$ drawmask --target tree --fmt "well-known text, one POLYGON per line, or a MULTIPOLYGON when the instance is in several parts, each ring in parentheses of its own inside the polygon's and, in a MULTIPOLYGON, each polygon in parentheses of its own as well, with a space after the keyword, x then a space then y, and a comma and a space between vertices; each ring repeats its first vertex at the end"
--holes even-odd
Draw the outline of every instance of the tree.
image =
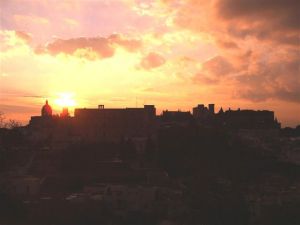
POLYGON ((4 113, 0 111, 0 128, 5 128, 12 129, 22 126, 22 125, 19 121, 12 119, 10 119, 7 121, 4 113))
POLYGON ((10 118, 8 122, 6 122, 6 127, 10 129, 13 129, 21 126, 22 124, 18 121, 11 119, 10 118))
POLYGON ((5 126, 5 118, 4 113, 0 111, 0 128, 4 128, 5 126))

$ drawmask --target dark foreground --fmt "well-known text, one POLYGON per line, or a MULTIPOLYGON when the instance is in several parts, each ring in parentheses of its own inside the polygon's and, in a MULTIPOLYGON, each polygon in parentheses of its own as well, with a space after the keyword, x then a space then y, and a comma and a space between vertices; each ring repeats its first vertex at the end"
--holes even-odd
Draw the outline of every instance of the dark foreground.
POLYGON ((300 225, 300 167, 299 160, 300 138, 295 134, 278 130, 250 131, 201 128, 191 125, 183 127, 177 126, 161 128, 155 137, 144 139, 132 139, 115 142, 104 142, 90 143, 79 141, 66 142, 49 140, 33 141, 19 129, 1 130, 0 155, 0 224, 51 224, 55 225, 92 224, 157 224, 250 225, 300 225))

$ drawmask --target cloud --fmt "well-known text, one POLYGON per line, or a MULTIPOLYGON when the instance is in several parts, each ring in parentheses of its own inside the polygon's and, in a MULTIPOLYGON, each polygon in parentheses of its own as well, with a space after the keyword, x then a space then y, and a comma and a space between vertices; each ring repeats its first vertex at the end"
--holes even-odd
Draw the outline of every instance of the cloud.
POLYGON ((104 58, 108 58, 113 56, 115 51, 115 47, 122 47, 128 51, 135 51, 141 47, 142 45, 141 41, 133 39, 129 39, 120 35, 114 34, 106 38, 104 37, 82 37, 70 39, 58 39, 53 42, 49 43, 45 46, 39 46, 34 50, 38 54, 47 53, 53 55, 57 55, 61 53, 68 55, 72 55, 85 58, 90 60, 94 60, 104 58))
POLYGON ((278 56, 274 56, 265 63, 253 63, 256 65, 250 65, 247 71, 246 70, 234 79, 237 81, 236 86, 241 88, 237 88, 237 97, 239 97, 253 101, 264 101, 270 99, 277 99, 292 102, 300 103, 300 75, 299 77, 300 72, 299 57, 295 56, 289 55, 285 58, 280 55, 278 56))
POLYGON ((37 99, 41 98, 43 99, 47 98, 47 96, 39 95, 24 95, 21 97, 28 98, 39 98, 37 99))
POLYGON ((221 48, 230 49, 237 49, 239 48, 237 44, 236 43, 232 41, 218 40, 217 43, 221 48))
POLYGON ((113 44, 116 45, 120 46, 124 48, 128 51, 133 52, 131 51, 135 51, 141 48, 142 46, 142 42, 140 40, 134 39, 130 39, 126 38, 119 34, 114 34, 109 36, 108 41, 113 44))
POLYGON ((109 44, 109 41, 105 38, 100 37, 96 37, 94 38, 77 38, 65 40, 59 39, 53 42, 48 44, 45 49, 46 51, 52 55, 56 55, 60 53, 64 53, 68 55, 72 55, 77 51, 81 49, 85 49, 92 52, 96 53, 99 58, 105 58, 113 56, 114 52, 114 51, 113 47, 109 44))
POLYGON ((201 84, 210 85, 214 85, 218 84, 228 75, 230 75, 235 72, 235 68, 234 67, 227 59, 222 56, 218 55, 202 63, 202 67, 200 71, 199 71, 192 77, 192 81, 201 84))
POLYGON ((31 39, 31 35, 23 31, 15 31, 16 36, 28 43, 30 42, 32 38, 31 39))
POLYGON ((299 21, 300 15, 300 2, 297 0, 254 0, 250 1, 246 0, 219 0, 216 4, 217 13, 219 18, 224 21, 227 30, 229 34, 239 38, 244 38, 248 36, 253 36, 260 40, 266 40, 282 44, 293 45, 299 45, 299 37, 300 25, 299 21))
POLYGON ((222 56, 217 56, 211 59, 210 59, 204 63, 203 64, 203 71, 207 72, 212 75, 217 76, 225 76, 235 71, 232 64, 222 56))
POLYGON ((299 37, 300 25, 299 21, 300 15, 300 2, 297 0, 216 0, 209 1, 201 0, 185 0, 183 1, 164 1, 166 6, 170 8, 170 12, 174 14, 173 19, 173 23, 177 26, 183 29, 189 29, 199 34, 204 33, 210 34, 213 39, 219 41, 229 37, 243 39, 249 36, 255 37, 260 40, 276 42, 288 45, 299 45, 299 37), (181 3, 176 5, 176 10, 174 7, 174 2, 181 3))
POLYGON ((276 96, 280 99, 286 101, 288 101, 300 103, 300 89, 298 88, 293 90, 280 89, 276 91, 276 96))
POLYGON ((220 79, 213 78, 203 73, 196 73, 192 79, 193 82, 206 85, 215 85, 219 83, 220 79))
POLYGON ((6 30, 0 30, 0 47, 1 53, 14 49, 20 49, 24 47, 27 47, 29 43, 31 40, 31 35, 27 33, 22 31, 6 30))
POLYGON ((300 26, 299 22, 300 12, 299 10, 300 6, 300 2, 297 0, 254 0, 250 1, 246 0, 219 0, 216 5, 217 5, 218 15, 225 19, 230 20, 244 20, 248 22, 255 23, 259 21, 260 23, 273 24, 277 28, 285 30, 292 30, 296 29, 299 30, 300 26))
POLYGON ((240 97, 256 102, 260 102, 265 101, 269 99, 277 99, 290 102, 300 103, 300 92, 298 89, 292 90, 280 89, 276 89, 273 91, 268 91, 262 88, 261 90, 256 88, 249 88, 251 89, 241 90, 239 92, 238 97, 240 97))
POLYGON ((145 69, 147 70, 158 67, 162 66, 166 61, 164 57, 160 54, 154 52, 150 52, 149 54, 144 57, 141 61, 140 66, 145 69))
POLYGON ((254 102, 274 99, 299 103, 300 71, 299 39, 300 25, 299 21, 300 15, 300 2, 296 0, 220 0, 205 1, 186 0, 182 1, 163 1, 173 14, 173 23, 177 28, 190 30, 195 35, 201 36, 206 33, 215 43, 218 48, 218 56, 208 60, 202 64, 202 68, 194 75, 193 80, 200 84, 218 85, 220 87, 225 87, 231 84, 231 90, 235 98, 247 99, 254 102), (176 10, 174 7, 174 2, 181 3, 176 5, 176 10))

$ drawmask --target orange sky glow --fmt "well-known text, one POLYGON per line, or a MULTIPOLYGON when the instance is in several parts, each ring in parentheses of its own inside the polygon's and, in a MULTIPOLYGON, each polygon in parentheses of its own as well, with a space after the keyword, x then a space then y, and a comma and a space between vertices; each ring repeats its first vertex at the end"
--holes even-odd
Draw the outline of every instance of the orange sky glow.
POLYGON ((267 109, 275 111, 275 115, 284 126, 295 126, 300 123, 300 9, 300 2, 296 0, 164 0, 9 0, 2 0, 0 6, 0 109, 7 118, 15 119, 27 124, 31 115, 39 115, 41 107, 47 98, 57 115, 65 105, 72 110, 77 107, 96 107, 100 104, 110 107, 141 107, 145 104, 155 104, 159 112, 165 109, 174 110, 190 110, 197 104, 215 103, 217 108, 267 109))

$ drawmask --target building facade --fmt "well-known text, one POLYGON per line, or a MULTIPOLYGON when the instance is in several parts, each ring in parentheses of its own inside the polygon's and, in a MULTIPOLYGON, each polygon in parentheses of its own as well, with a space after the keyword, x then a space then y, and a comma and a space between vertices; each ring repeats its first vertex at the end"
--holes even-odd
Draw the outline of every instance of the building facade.
POLYGON ((154 105, 146 105, 142 108, 123 108, 125 109, 110 108, 106 109, 103 105, 99 105, 98 108, 87 108, 75 109, 74 118, 74 126, 78 133, 83 139, 92 141, 95 140, 104 140, 113 141, 137 137, 150 137, 154 134, 156 123, 156 110, 154 105))

